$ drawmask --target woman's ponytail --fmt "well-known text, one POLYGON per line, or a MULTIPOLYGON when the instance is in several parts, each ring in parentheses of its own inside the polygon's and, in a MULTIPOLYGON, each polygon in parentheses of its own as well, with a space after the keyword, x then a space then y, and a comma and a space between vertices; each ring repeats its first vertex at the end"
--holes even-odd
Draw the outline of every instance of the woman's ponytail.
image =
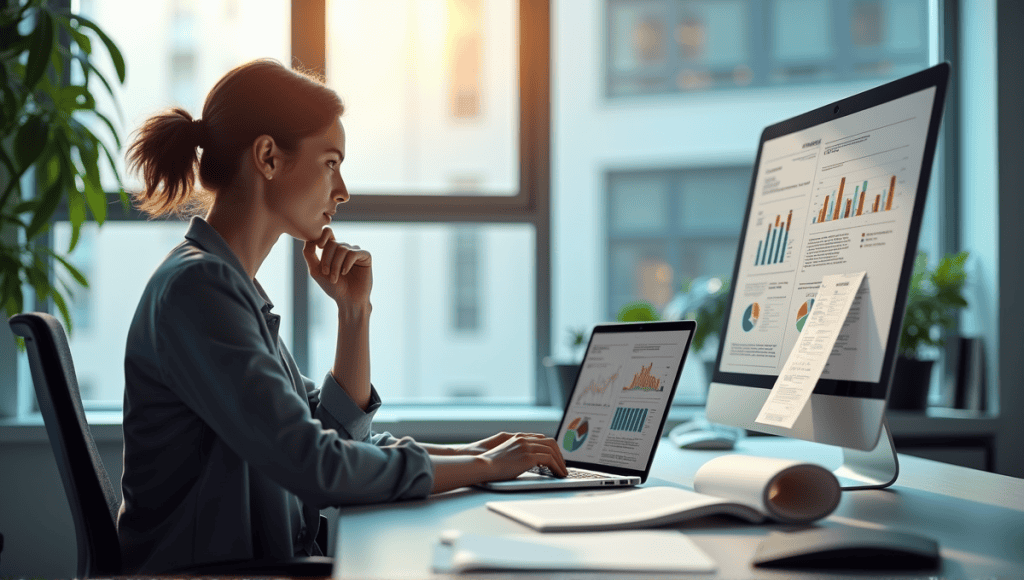
POLYGON ((210 208, 216 195, 230 187, 239 172, 242 154, 261 135, 270 135, 282 150, 292 153, 298 149, 300 140, 323 130, 345 111, 340 98, 319 79, 287 68, 275 60, 258 59, 239 66, 225 74, 211 90, 204 104, 201 120, 194 120, 186 110, 175 108, 151 117, 139 128, 127 154, 129 169, 141 173, 145 189, 132 195, 137 208, 155 218, 171 213, 180 216, 199 214, 210 208), (201 159, 196 149, 202 149, 201 159))
POLYGON ((132 194, 137 208, 155 218, 172 213, 179 216, 206 208, 212 200, 199 189, 196 182, 199 155, 197 149, 206 145, 205 121, 194 120, 188 112, 180 108, 174 108, 151 117, 137 130, 135 138, 127 152, 129 170, 139 172, 143 180, 143 190, 132 194))

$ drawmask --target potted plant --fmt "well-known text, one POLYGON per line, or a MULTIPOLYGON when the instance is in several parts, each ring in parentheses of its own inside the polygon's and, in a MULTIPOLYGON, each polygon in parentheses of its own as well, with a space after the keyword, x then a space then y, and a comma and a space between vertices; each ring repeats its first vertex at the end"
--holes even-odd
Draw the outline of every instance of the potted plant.
POLYGON ((586 331, 582 328, 569 328, 567 344, 572 355, 571 360, 560 362, 551 357, 547 357, 542 361, 547 370, 549 390, 552 405, 558 407, 564 407, 567 402, 568 396, 576 381, 582 359, 582 352, 586 344, 586 331))
POLYGON ((693 339, 693 348, 703 362, 706 377, 709 383, 713 374, 716 355, 716 350, 711 349, 720 334, 724 323, 726 304, 729 296, 730 282, 727 278, 722 279, 714 278, 708 284, 708 290, 700 301, 696 302, 683 317, 697 321, 697 326, 693 339))
MULTIPOLYGON (((583 352, 586 345, 587 334, 584 328, 569 328, 568 333, 568 344, 573 360, 560 362, 550 357, 544 359, 543 364, 548 369, 547 373, 552 406, 564 406, 568 401, 568 396, 574 386, 579 373, 583 352)), ((648 302, 640 300, 625 304, 619 311, 616 317, 616 321, 623 322, 657 321, 660 317, 655 307, 648 302)))
MULTIPOLYGON (((96 24, 78 14, 50 8, 45 0, 30 0, 24 3, 0 0, 0 32, 4 36, 0 51, 0 205, 0 303, 7 318, 24 309, 23 284, 30 284, 38 297, 53 299, 70 334, 72 323, 66 300, 72 295, 71 283, 88 286, 86 278, 66 260, 66 256, 45 244, 40 236, 47 231, 57 207, 66 205, 73 231, 67 253, 71 253, 77 244, 81 227, 90 215, 99 225, 106 219, 107 197, 100 180, 100 158, 110 165, 115 178, 119 179, 113 152, 122 147, 111 119, 96 109, 96 99, 91 91, 97 80, 114 99, 112 84, 96 67, 92 43, 98 39, 103 44, 122 85, 125 78, 125 62, 118 48, 96 24), (53 276, 58 284, 51 283, 50 258, 57 261, 71 279, 53 276), (95 127, 104 127, 114 144, 113 150, 95 133, 95 127)), ((123 208, 129 207, 127 194, 119 187, 123 208)))
POLYGON ((909 286, 905 313, 900 338, 897 361, 888 406, 893 409, 922 410, 926 407, 934 359, 927 353, 945 344, 943 333, 954 326, 957 312, 968 305, 962 293, 966 282, 965 263, 969 253, 965 251, 955 254, 948 254, 938 261, 934 269, 929 269, 927 253, 920 251, 916 257, 909 286))

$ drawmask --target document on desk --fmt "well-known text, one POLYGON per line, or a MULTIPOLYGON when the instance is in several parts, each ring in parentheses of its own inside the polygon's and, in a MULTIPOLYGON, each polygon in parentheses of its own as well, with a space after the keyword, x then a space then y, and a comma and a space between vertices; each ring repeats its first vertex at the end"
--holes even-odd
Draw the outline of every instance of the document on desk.
POLYGON ((824 370, 835 344, 866 273, 862 272, 824 276, 814 301, 814 307, 804 327, 768 397, 755 421, 761 424, 792 428, 798 417, 803 410, 824 370))
POLYGON ((450 530, 442 533, 434 552, 433 569, 435 573, 458 573, 492 571, 602 571, 625 572, 713 572, 716 568, 715 562, 682 533, 673 531, 649 531, 570 533, 552 535, 524 534, 497 536, 450 530))

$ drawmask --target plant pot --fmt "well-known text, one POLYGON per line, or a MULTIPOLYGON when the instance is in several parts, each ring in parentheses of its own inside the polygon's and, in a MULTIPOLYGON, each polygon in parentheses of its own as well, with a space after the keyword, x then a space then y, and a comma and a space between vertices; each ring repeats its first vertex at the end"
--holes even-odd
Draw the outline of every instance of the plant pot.
POLYGON ((888 404, 888 409, 922 411, 926 408, 931 381, 932 370, 935 361, 912 359, 898 356, 889 395, 888 404))
POLYGON ((578 376, 580 365, 575 363, 562 363, 556 362, 550 359, 546 359, 542 362, 547 369, 548 387, 552 406, 559 408, 564 408, 567 402, 578 376))

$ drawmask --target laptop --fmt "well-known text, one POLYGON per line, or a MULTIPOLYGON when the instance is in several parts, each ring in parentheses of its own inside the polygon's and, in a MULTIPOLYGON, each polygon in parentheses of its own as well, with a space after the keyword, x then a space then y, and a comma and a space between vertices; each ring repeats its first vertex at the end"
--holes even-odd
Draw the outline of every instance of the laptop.
POLYGON ((576 382, 570 394, 555 438, 570 473, 568 478, 556 478, 545 468, 536 468, 511 480, 482 483, 477 487, 495 491, 515 491, 637 485, 647 480, 696 326, 696 322, 685 320, 601 325, 593 330, 576 382))

